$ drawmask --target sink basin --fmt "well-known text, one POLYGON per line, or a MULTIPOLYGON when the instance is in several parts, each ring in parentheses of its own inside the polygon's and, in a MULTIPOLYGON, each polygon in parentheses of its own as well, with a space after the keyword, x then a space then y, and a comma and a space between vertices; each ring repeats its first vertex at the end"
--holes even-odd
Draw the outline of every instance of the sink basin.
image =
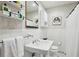
POLYGON ((40 40, 34 43, 30 43, 25 45, 25 49, 26 49, 31 52, 41 53, 44 54, 42 53, 46 54, 49 50, 51 46, 53 43, 53 41, 47 40, 40 40))

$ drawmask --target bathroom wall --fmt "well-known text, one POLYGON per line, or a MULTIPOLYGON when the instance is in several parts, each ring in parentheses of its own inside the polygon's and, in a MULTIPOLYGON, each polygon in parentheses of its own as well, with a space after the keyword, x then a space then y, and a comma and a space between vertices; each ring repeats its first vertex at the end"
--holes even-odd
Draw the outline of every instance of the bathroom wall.
POLYGON ((39 2, 39 24, 40 34, 40 38, 47 38, 47 28, 48 24, 47 26, 48 22, 48 16, 47 12, 42 4, 39 2))
POLYGON ((47 34, 49 40, 54 40, 55 42, 56 45, 58 43, 56 42, 61 42, 62 44, 61 48, 60 49, 60 50, 65 51, 66 51, 66 33, 65 35, 66 31, 65 32, 66 28, 66 17, 69 13, 74 7, 76 4, 76 3, 73 4, 63 5, 51 8, 47 9, 48 17, 49 17, 48 20, 49 24, 48 25, 48 33, 47 31, 48 36, 47 34), (52 22, 51 23, 52 17, 54 17, 55 16, 61 16, 62 18, 62 25, 60 26, 55 26, 51 24, 52 22))
MULTIPOLYGON (((26 28, 25 27, 25 18, 24 20, 20 20, 13 18, 6 17, 4 16, 0 16, 0 40, 2 40, 2 38, 10 37, 15 36, 21 35, 18 33, 22 33, 22 29, 26 28)), ((25 10, 24 12, 25 8, 26 7, 23 7, 22 10, 21 10, 23 15, 25 16, 25 10)), ((24 5, 23 6, 25 6, 25 2, 20 2, 24 5)), ((12 8, 10 5, 8 6, 12 8)), ((13 6, 13 8, 14 8, 14 7, 13 6)))

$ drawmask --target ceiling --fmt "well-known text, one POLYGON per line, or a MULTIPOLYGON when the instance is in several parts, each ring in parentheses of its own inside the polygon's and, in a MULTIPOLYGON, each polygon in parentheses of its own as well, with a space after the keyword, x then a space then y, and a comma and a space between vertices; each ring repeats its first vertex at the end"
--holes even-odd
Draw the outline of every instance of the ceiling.
POLYGON ((43 7, 47 9, 48 8, 54 7, 66 4, 76 3, 78 1, 42 1, 40 2, 43 6, 43 7))
MULTIPOLYGON (((43 6, 43 7, 47 9, 48 8, 54 7, 67 4, 76 3, 78 2, 76 1, 39 1, 43 6)), ((26 5, 27 11, 27 13, 32 12, 38 10, 38 7, 34 1, 27 1, 27 7, 26 5), (35 4, 35 6, 32 5, 35 4)))

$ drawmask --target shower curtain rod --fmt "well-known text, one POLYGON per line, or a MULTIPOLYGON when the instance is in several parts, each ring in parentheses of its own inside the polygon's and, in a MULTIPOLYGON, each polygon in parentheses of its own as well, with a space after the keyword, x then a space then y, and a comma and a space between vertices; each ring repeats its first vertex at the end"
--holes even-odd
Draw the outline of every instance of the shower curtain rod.
POLYGON ((74 7, 66 18, 68 18, 72 13, 75 9, 79 3, 79 1, 75 7, 74 7))

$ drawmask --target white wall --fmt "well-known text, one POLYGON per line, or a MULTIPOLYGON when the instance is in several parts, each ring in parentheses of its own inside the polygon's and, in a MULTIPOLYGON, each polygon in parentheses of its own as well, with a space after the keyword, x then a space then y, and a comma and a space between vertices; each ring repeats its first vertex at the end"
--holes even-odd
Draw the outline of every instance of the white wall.
MULTIPOLYGON (((27 34, 31 34, 35 37, 33 38, 39 38, 39 31, 40 33, 39 28, 35 29, 36 28, 25 28, 27 29, 23 30, 24 33, 24 30, 27 34)), ((33 20, 34 21, 36 19, 40 20, 38 19, 39 15, 38 17, 38 11, 35 11, 27 13, 27 17, 26 15, 27 19, 33 20)), ((35 24, 31 23, 31 27, 32 26, 35 24)))
POLYGON ((66 31, 65 33, 66 26, 66 22, 65 18, 74 7, 76 4, 68 4, 70 5, 65 5, 52 8, 48 9, 47 8, 48 18, 49 16, 48 20, 49 24, 48 29, 48 33, 47 34, 49 35, 47 35, 49 39, 50 40, 54 40, 56 45, 58 41, 59 42, 62 42, 61 50, 64 51, 66 50, 66 36, 65 38, 66 34, 65 35, 66 31), (51 21, 53 16, 54 18, 56 16, 62 16, 62 25, 60 26, 53 26, 51 21))
POLYGON ((39 24, 40 34, 40 38, 47 38, 47 27, 46 29, 47 25, 48 24, 44 24, 48 22, 48 16, 47 12, 41 4, 39 1, 39 24))

